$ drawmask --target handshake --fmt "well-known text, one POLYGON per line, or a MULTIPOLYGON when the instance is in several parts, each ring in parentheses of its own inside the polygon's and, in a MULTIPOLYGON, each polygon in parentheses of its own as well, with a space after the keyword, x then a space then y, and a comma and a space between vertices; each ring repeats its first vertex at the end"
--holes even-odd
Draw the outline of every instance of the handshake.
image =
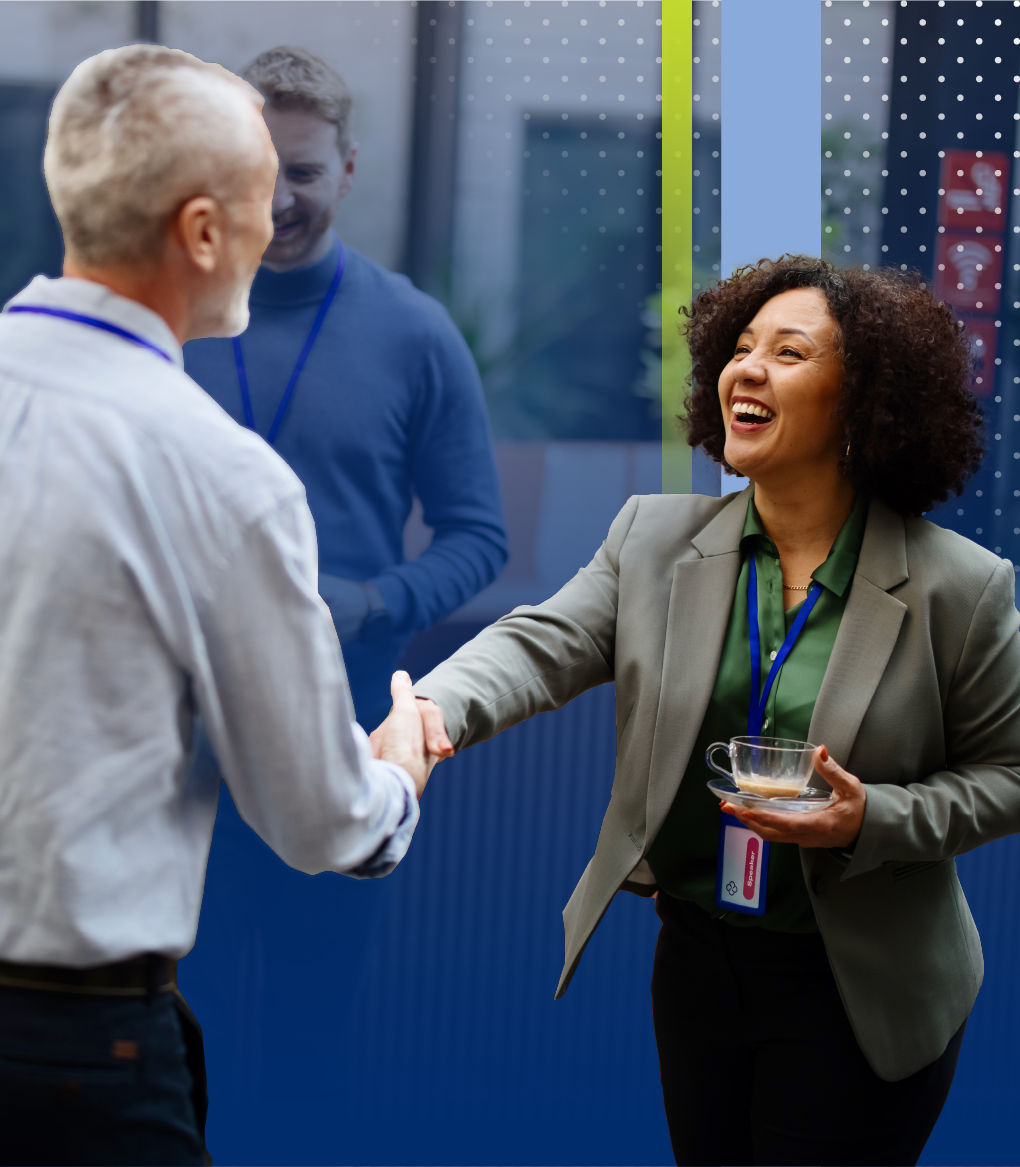
POLYGON ((412 778, 420 799, 432 770, 437 761, 453 756, 454 748, 448 737, 441 709, 432 700, 414 697, 410 676, 404 670, 393 673, 391 684, 392 707, 387 717, 369 736, 374 757, 401 765, 412 778))

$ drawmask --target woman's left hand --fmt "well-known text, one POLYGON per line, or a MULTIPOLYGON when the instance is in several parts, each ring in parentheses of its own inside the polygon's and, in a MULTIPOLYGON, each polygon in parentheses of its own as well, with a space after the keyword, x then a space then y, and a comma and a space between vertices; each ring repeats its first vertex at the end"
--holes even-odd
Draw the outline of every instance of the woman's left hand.
POLYGON ((721 809, 736 818, 764 839, 774 842, 795 844, 804 847, 848 848, 856 841, 863 821, 866 802, 866 789, 859 779, 842 768, 829 755, 823 744, 814 751, 813 764, 816 771, 833 789, 835 801, 826 809, 810 814, 748 809, 726 802, 721 803, 721 809))

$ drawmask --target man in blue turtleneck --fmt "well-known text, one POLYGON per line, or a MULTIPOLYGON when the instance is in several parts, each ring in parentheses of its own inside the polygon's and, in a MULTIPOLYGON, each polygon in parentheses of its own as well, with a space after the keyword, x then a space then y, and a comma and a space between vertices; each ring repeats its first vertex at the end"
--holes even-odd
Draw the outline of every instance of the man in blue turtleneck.
POLYGON ((389 704, 389 679, 403 646, 414 631, 433 625, 492 581, 507 560, 506 540, 489 430, 478 374, 468 349, 441 305, 341 242, 331 228, 340 203, 352 186, 357 150, 349 130, 351 98, 344 81, 325 62, 304 50, 281 47, 262 53, 243 74, 265 97, 264 115, 281 163, 273 205, 274 234, 252 288, 250 326, 239 341, 197 341, 185 347, 186 369, 228 413, 266 438, 303 481, 317 530, 320 554, 320 592, 330 607, 341 643, 359 721, 370 728, 383 719, 389 704), (434 538, 418 559, 405 562, 402 532, 415 495, 434 538))

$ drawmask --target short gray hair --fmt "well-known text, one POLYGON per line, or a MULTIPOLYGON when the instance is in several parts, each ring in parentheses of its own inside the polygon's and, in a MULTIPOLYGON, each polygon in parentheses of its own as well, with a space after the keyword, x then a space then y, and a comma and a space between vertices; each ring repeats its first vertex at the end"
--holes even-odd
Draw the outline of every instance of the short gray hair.
POLYGON ((344 159, 352 144, 351 127, 352 95, 344 79, 321 58, 303 48, 281 45, 264 51, 241 71, 241 76, 261 93, 270 107, 276 109, 300 108, 315 113, 335 127, 339 152, 344 159))
POLYGON ((259 93, 227 70, 184 52, 156 45, 133 45, 101 52, 78 65, 56 95, 50 115, 44 158, 45 179, 68 253, 85 265, 99 267, 137 263, 159 255, 166 229, 175 212, 190 198, 208 194, 227 205, 243 188, 243 183, 261 159, 253 132, 244 125, 243 106, 261 107, 259 93))

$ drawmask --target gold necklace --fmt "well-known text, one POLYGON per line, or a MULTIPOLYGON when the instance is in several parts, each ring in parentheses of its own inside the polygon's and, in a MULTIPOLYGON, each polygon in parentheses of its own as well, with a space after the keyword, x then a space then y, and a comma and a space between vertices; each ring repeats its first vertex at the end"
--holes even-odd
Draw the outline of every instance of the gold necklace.
POLYGON ((805 585, 788 585, 784 583, 783 588, 784 590, 799 591, 807 592, 810 588, 811 584, 805 585))

